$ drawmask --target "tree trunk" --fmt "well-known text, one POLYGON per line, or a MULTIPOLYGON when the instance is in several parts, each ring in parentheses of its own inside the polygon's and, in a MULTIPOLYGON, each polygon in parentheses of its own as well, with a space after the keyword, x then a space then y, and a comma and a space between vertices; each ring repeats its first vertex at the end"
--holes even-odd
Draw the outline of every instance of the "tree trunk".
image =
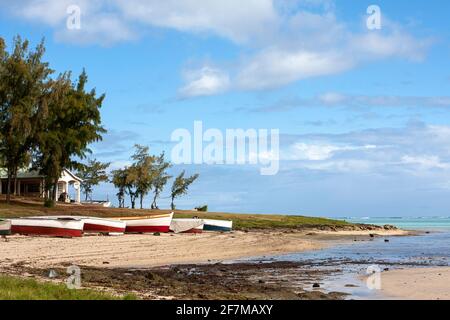
POLYGON ((141 193, 140 198, 140 209, 143 209, 143 196, 141 193))
POLYGON ((11 196, 11 173, 9 169, 8 168, 7 185, 7 190, 6 201, 8 205, 10 204, 11 196))
POLYGON ((52 189, 52 198, 53 202, 57 203, 55 202, 58 200, 57 197, 57 192, 58 184, 56 183, 54 183, 52 189))
POLYGON ((135 195, 130 194, 130 198, 132 209, 135 209, 135 199, 136 201, 135 195))
POLYGON ((17 171, 18 171, 17 167, 14 167, 13 171, 14 181, 14 190, 13 195, 16 196, 17 194, 17 171))
POLYGON ((174 198, 172 195, 171 202, 171 210, 175 210, 174 199, 174 198))
POLYGON ((155 190, 155 193, 152 204, 152 208, 155 209, 157 208, 157 204, 156 201, 157 197, 157 193, 155 190))

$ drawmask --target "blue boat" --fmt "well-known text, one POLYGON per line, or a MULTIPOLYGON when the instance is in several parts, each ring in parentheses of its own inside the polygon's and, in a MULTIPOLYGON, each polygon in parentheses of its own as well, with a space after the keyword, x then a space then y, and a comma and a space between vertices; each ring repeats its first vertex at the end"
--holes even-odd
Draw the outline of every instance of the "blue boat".
POLYGON ((217 231, 228 232, 232 231, 232 221, 223 220, 219 220, 203 219, 204 223, 203 231, 217 231))

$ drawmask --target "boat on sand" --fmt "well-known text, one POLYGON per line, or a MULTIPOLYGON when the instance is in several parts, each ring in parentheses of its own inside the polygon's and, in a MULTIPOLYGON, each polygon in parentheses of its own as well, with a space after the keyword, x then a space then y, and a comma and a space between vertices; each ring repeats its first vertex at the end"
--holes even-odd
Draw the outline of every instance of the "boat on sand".
POLYGON ((113 218, 122 221, 126 223, 126 228, 125 233, 152 233, 157 232, 166 233, 170 231, 170 227, 173 216, 173 211, 172 213, 147 216, 127 217, 123 217, 113 218))
POLYGON ((170 230, 174 232, 175 233, 203 233, 204 221, 200 219, 172 219, 171 225, 170 226, 170 230))
POLYGON ((83 229, 83 233, 90 233, 113 234, 124 234, 126 226, 125 222, 112 219, 84 216, 40 216, 38 217, 32 217, 38 219, 50 219, 54 218, 65 219, 71 219, 80 220, 84 222, 83 229))
POLYGON ((232 221, 224 220, 223 220, 203 219, 204 223, 204 227, 203 230, 206 231, 221 231, 228 232, 232 230, 232 221))
POLYGON ((82 237, 84 223, 81 219, 71 218, 49 218, 23 218, 11 219, 11 233, 25 235, 43 236, 64 237, 82 237))

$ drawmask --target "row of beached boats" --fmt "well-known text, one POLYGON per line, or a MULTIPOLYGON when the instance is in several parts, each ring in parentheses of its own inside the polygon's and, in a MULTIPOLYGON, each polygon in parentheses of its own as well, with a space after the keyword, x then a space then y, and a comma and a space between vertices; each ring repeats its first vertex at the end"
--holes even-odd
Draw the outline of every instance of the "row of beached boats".
POLYGON ((148 216, 107 218, 102 218, 83 216, 43 216, 16 218, 0 220, 0 235, 3 236, 11 234, 17 234, 35 236, 72 237, 80 237, 84 234, 94 233, 114 235, 140 233, 165 233, 169 232, 180 233, 200 233, 204 231, 232 231, 232 221, 193 218, 191 219, 173 219, 174 213, 168 213, 148 216))

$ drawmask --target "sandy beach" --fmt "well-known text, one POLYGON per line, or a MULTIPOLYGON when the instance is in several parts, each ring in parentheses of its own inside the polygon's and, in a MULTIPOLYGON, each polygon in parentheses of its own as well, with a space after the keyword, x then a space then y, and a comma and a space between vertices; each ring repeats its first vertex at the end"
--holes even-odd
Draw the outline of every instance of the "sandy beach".
POLYGON ((349 240, 353 237, 367 237, 371 234, 386 235, 403 235, 403 231, 398 230, 380 231, 356 231, 328 232, 324 231, 310 232, 257 231, 245 232, 238 231, 231 233, 175 234, 148 235, 104 236, 89 236, 73 239, 47 238, 16 236, 10 237, 9 242, 0 242, 0 266, 9 266, 17 264, 41 268, 71 264, 96 267, 151 267, 172 264, 200 263, 266 255, 272 255, 318 249, 331 245, 340 239, 349 240))
POLYGON ((423 300, 450 300, 450 267, 445 268, 418 268, 410 269, 394 270, 382 273, 382 292, 386 297, 394 299, 423 300))

